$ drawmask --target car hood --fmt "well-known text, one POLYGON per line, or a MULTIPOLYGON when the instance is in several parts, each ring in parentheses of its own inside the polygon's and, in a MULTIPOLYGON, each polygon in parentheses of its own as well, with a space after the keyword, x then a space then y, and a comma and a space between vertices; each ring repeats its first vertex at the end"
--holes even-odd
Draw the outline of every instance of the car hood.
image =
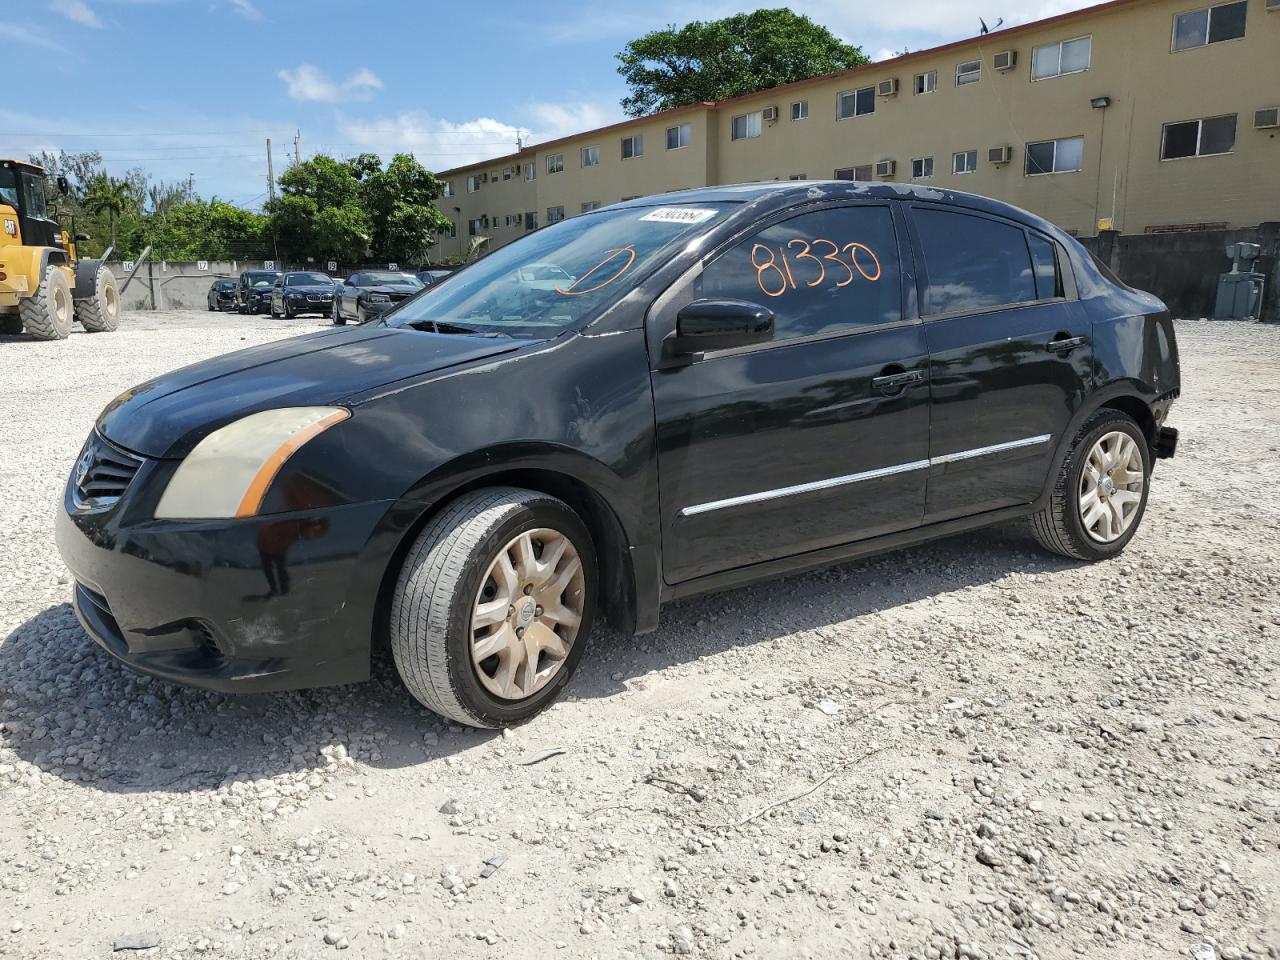
POLYGON ((296 292, 312 294, 321 293, 332 293, 334 289, 333 285, 327 284, 312 284, 310 285, 291 285, 283 289, 285 293, 296 292))
POLYGON ((377 286, 364 286, 356 288, 360 294, 373 293, 373 292, 391 294, 411 295, 420 291, 423 288, 413 288, 400 285, 381 285, 377 286))
POLYGON ((339 404, 347 397, 401 380, 515 350, 520 343, 461 335, 444 335, 380 326, 324 331, 253 347, 185 367, 132 388, 113 400, 98 418, 97 428, 105 437, 125 449, 148 457, 172 458, 185 456, 207 433, 248 414, 276 407, 339 404))

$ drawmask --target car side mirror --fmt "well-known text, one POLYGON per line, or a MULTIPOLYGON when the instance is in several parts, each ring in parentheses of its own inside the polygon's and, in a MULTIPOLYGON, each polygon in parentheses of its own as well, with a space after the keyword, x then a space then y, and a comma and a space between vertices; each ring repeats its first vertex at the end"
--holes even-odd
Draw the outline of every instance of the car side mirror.
POLYGON ((771 340, 774 332, 774 312, 767 307, 750 301, 731 299, 698 299, 684 306, 677 315, 675 332, 667 337, 665 353, 674 356, 686 356, 713 350, 719 350, 751 345, 771 340))

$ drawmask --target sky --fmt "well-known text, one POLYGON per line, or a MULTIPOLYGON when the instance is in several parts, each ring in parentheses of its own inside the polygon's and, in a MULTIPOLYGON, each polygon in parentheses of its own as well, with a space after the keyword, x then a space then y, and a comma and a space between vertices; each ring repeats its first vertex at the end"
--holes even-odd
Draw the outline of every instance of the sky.
MULTIPOLYGON (((586 4, 546 0, 489 0, 481 4, 394 0, 0 0, 0 39, 10 75, 35 79, 47 96, 0 101, 0 156, 25 157, 42 149, 98 150, 114 175, 138 166, 159 180, 193 179, 197 192, 256 210, 267 197, 266 138, 271 137, 277 176, 294 155, 297 134, 299 155, 411 152, 430 169, 439 170, 515 151, 517 137, 534 144, 625 118, 618 103, 627 92, 614 56, 628 41, 653 29, 755 9, 750 2, 671 0, 593 0, 586 4)), ((980 19, 1014 25, 1090 5, 1086 0, 798 0, 789 4, 877 60, 974 35, 980 19)))

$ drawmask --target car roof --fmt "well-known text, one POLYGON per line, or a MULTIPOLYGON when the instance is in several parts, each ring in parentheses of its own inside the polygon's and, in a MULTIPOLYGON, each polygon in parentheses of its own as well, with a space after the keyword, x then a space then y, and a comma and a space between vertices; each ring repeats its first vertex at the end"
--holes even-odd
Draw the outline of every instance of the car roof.
POLYGON ((784 208, 804 201, 853 199, 868 200, 883 199, 947 203, 1018 220, 1060 237, 1068 236, 1064 231, 1033 213, 1003 202, 975 194, 929 185, 888 181, 806 180, 802 181, 769 181, 705 187, 647 196, 600 208, 609 209, 636 207, 677 206, 683 203, 713 202, 753 204, 763 211, 784 208))

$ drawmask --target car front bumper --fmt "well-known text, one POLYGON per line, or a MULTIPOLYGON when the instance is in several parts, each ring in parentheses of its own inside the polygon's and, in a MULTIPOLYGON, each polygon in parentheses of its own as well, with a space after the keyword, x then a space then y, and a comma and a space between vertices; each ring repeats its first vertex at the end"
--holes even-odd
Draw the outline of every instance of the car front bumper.
POLYGON ((227 692, 252 692, 322 686, 368 679, 371 641, 379 582, 393 546, 379 545, 378 528, 391 503, 371 502, 272 516, 221 521, 148 521, 123 525, 119 519, 129 513, 124 501, 103 513, 77 512, 69 487, 56 523, 57 546, 75 581, 74 608, 87 633, 112 656, 132 670, 174 682, 227 692))

